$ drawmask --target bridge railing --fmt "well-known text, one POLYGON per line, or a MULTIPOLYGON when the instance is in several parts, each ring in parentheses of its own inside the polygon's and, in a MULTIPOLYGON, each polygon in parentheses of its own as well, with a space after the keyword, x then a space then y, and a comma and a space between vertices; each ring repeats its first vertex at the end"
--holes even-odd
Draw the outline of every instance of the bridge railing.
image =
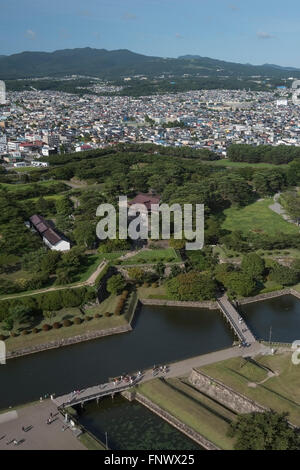
POLYGON ((238 337, 243 341, 245 341, 245 338, 239 327, 234 320, 231 315, 221 301, 218 300, 217 302, 220 308, 228 319, 232 325, 238 337))

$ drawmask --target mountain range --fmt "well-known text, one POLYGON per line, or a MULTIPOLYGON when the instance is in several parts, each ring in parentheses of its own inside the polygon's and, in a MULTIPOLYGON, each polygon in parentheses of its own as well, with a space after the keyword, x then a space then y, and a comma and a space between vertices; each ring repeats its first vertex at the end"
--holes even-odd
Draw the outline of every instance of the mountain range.
POLYGON ((194 55, 187 55, 176 58, 166 58, 143 55, 124 49, 109 51, 105 49, 95 49, 87 47, 82 48, 59 50, 52 52, 24 52, 7 56, 0 55, 0 79, 4 80, 50 76, 55 77, 60 77, 68 75, 81 75, 112 79, 141 74, 151 76, 155 76, 164 74, 181 75, 186 74, 191 76, 218 77, 224 76, 246 78, 258 76, 280 79, 288 78, 292 75, 296 78, 300 78, 300 69, 289 67, 283 67, 271 64, 255 65, 230 62, 194 55))

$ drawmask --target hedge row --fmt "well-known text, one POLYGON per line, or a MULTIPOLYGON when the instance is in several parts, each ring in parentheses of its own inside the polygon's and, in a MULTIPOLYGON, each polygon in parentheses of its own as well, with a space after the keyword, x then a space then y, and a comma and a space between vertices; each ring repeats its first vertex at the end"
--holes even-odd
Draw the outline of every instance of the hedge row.
POLYGON ((125 291, 123 291, 119 301, 116 308, 114 312, 115 315, 121 315, 127 298, 129 293, 126 289, 125 291))

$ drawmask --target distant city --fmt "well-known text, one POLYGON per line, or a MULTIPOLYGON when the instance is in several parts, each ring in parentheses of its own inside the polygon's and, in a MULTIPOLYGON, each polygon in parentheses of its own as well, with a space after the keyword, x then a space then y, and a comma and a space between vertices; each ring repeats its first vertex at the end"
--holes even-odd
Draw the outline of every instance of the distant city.
POLYGON ((115 96, 121 87, 112 86, 110 82, 100 81, 89 87, 79 95, 47 90, 35 90, 33 86, 31 91, 9 92, 5 95, 5 83, 1 81, 0 136, 0 156, 6 166, 47 166, 41 160, 52 154, 102 148, 118 143, 130 143, 145 142, 168 146, 186 146, 211 150, 226 158, 227 147, 235 142, 256 145, 300 145, 300 108, 294 105, 291 99, 291 90, 284 86, 268 92, 259 91, 205 90, 190 91, 176 94, 171 93, 139 97, 115 96), (98 95, 105 92, 105 96, 98 95))

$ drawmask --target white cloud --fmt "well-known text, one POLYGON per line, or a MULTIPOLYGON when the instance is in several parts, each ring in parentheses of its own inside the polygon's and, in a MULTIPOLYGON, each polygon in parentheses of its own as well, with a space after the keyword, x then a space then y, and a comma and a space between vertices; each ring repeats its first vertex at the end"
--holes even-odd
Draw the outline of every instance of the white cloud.
POLYGON ((33 40, 36 39, 36 32, 32 31, 34 30, 28 29, 25 33, 26 37, 33 40))
POLYGON ((275 36, 271 34, 266 32, 260 31, 261 32, 257 32, 257 36, 259 39, 263 39, 263 40, 275 38, 275 36))

